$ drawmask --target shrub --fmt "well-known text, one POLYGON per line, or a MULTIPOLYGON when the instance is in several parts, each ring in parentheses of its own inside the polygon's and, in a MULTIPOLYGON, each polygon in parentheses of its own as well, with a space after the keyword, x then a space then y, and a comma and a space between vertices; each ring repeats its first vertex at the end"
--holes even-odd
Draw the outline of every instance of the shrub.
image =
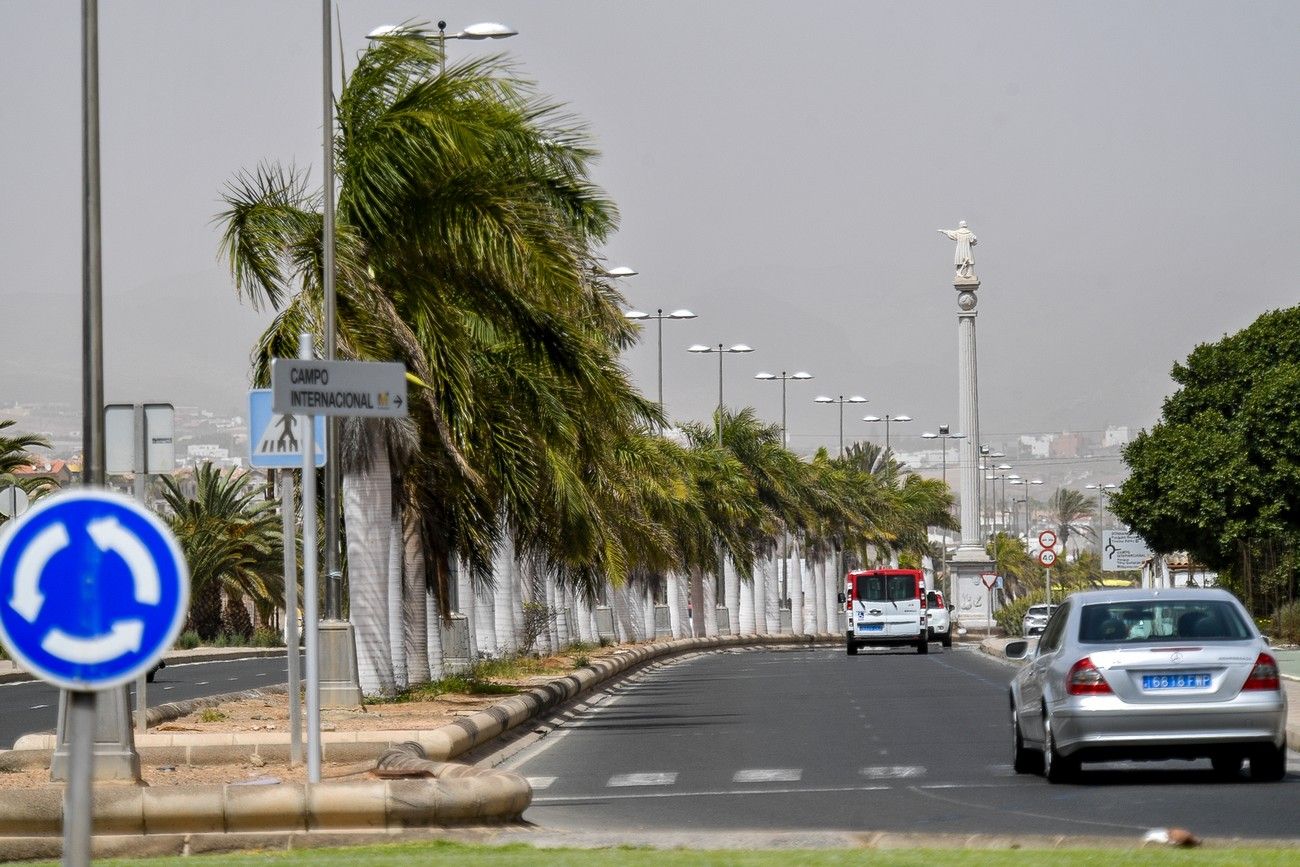
POLYGON ((1023 619, 1029 607, 1034 604, 1044 604, 1044 592, 1040 590, 1035 590, 1009 603, 1005 604, 995 612, 994 619, 1005 635, 1009 637, 1018 637, 1023 635, 1023 619))
POLYGON ((197 648, 200 643, 200 638, 198 633, 192 629, 184 632, 179 636, 176 642, 177 649, 187 650, 197 648))
POLYGON ((252 646, 263 648, 283 647, 284 643, 283 639, 278 630, 263 626, 259 627, 255 630, 251 640, 252 646))
POLYGON ((550 624, 558 618, 559 612, 540 602, 523 602, 523 617, 520 638, 520 655, 526 655, 532 653, 537 639, 548 631, 550 624))
POLYGON ((215 708, 206 708, 199 713, 198 717, 199 721, 206 723, 212 723, 225 721, 228 717, 225 713, 215 708))
POLYGON ((587 666, 591 663, 589 659, 584 653, 583 655, 579 655, 574 658, 574 662, 575 668, 582 668, 587 666))
POLYGON ((1290 644, 1300 644, 1300 602, 1291 602, 1282 606, 1274 613, 1272 625, 1272 635, 1281 641, 1290 644))

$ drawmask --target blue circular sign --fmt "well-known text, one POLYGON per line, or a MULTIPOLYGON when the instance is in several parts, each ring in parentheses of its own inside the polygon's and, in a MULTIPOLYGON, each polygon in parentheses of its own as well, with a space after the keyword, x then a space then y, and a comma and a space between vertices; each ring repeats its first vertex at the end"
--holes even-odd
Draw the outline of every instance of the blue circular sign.
POLYGON ((189 576, 183 554, 166 524, 131 498, 97 489, 81 489, 45 498, 20 518, 6 523, 0 536, 0 642, 20 666, 53 685, 72 690, 100 690, 124 684, 147 672, 174 642, 184 623, 189 593, 189 576))

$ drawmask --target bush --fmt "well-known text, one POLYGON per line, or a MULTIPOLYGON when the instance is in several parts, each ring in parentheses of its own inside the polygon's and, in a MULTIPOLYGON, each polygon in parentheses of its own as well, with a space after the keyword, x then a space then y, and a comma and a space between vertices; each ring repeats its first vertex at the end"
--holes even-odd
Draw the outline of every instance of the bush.
POLYGON ((559 612, 540 602, 523 602, 523 618, 519 646, 520 655, 532 654, 537 639, 547 632, 552 622, 558 618, 559 612))
POLYGON ((176 648, 186 650, 197 648, 200 644, 200 637, 198 633, 192 629, 184 632, 179 636, 176 642, 176 648))
POLYGON ((223 712, 214 708, 206 708, 199 713, 198 720, 205 723, 212 723, 226 721, 227 715, 223 712))
POLYGON ((263 626, 256 628, 251 640, 251 645, 255 647, 266 648, 283 647, 284 643, 283 639, 278 630, 263 626))
POLYGON ((1300 602, 1292 602, 1282 606, 1274 612, 1272 627, 1272 635, 1281 641, 1290 644, 1300 644, 1300 602))

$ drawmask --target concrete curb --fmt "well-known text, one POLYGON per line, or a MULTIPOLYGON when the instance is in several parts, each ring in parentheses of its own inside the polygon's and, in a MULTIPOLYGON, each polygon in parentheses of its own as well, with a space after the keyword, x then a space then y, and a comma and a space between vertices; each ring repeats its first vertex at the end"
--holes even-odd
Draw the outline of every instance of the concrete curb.
MULTIPOLYGON (((274 834, 279 836, 317 831, 391 832, 403 829, 517 820, 531 802, 532 788, 520 774, 492 769, 455 766, 441 770, 438 779, 258 785, 238 784, 161 788, 97 786, 94 793, 94 828, 97 835, 274 834)), ((488 708, 427 732, 325 732, 322 740, 326 759, 349 761, 372 760, 381 749, 411 741, 431 760, 444 761, 462 754, 616 676, 652 660, 694 651, 740 647, 825 645, 838 637, 827 636, 763 635, 681 639, 626 648, 570 674, 508 698, 488 708)), ((233 734, 182 733, 140 736, 137 743, 142 760, 194 764, 241 760, 252 753, 287 759, 288 733, 261 732, 233 734), (146 743, 146 738, 171 738, 167 745, 146 743)), ((31 848, 30 838, 61 835, 62 788, 53 787, 0 794, 0 859, 45 857, 31 848), (25 840, 27 848, 10 849, 25 840)), ((49 762, 51 747, 0 752, 0 767, 32 766, 24 760, 49 762)))

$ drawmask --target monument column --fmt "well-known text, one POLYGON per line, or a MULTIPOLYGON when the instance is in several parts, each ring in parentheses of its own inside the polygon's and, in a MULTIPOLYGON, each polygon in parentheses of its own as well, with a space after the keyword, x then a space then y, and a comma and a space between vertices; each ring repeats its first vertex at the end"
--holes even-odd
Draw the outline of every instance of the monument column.
POLYGON ((994 562, 987 556, 980 530, 980 498, 983 486, 980 476, 980 439, 976 340, 977 292, 981 283, 975 275, 972 249, 977 239, 962 220, 957 230, 939 230, 956 243, 954 288, 957 292, 959 355, 959 417, 967 438, 960 441, 960 544, 950 563, 954 581, 956 613, 961 624, 968 629, 990 627, 992 623, 988 592, 981 582, 981 575, 994 572, 994 562))

